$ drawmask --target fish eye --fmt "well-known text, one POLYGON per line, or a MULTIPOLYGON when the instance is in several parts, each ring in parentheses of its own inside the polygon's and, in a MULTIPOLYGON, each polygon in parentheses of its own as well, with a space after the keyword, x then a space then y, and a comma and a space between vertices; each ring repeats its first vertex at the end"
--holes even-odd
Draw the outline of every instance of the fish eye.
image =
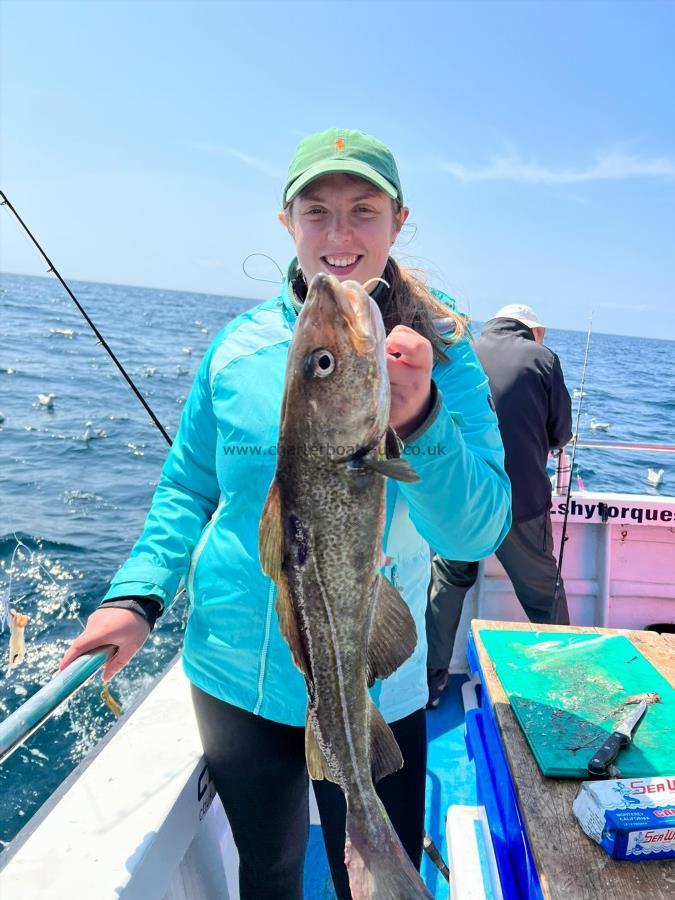
POLYGON ((329 376, 334 371, 335 365, 335 361, 331 352, 325 349, 321 349, 313 352, 311 359, 311 371, 318 377, 323 378, 329 376))

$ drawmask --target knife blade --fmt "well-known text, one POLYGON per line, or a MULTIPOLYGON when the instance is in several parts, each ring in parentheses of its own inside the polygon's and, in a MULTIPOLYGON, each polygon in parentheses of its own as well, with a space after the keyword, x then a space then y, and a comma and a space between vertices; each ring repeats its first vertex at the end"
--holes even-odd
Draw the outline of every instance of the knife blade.
POLYGON ((619 720, 613 732, 595 753, 588 764, 588 773, 591 778, 609 778, 610 765, 614 762, 621 750, 626 748, 630 744, 635 730, 647 710, 647 702, 642 699, 632 711, 619 720))

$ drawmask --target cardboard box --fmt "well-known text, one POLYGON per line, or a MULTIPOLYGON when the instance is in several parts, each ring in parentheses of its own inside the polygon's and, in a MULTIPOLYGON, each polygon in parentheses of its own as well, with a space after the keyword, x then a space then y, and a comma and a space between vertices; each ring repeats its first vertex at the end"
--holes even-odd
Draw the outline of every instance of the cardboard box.
POLYGON ((613 858, 635 860, 675 858, 675 775, 661 777, 623 779, 583 782, 573 804, 573 811, 585 833, 594 840, 613 858))

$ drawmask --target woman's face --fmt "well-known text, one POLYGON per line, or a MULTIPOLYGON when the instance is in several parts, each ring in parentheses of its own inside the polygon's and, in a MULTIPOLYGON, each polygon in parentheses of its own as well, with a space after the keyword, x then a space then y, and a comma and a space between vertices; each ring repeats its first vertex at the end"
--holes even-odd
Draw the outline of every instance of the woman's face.
POLYGON ((293 200, 290 208, 279 214, 280 221, 286 226, 295 243, 298 260, 308 284, 317 272, 331 273, 340 280, 354 279, 362 283, 382 275, 392 246, 409 212, 405 207, 395 214, 393 201, 374 185, 358 177, 344 174, 330 174, 322 177, 313 182, 293 200))

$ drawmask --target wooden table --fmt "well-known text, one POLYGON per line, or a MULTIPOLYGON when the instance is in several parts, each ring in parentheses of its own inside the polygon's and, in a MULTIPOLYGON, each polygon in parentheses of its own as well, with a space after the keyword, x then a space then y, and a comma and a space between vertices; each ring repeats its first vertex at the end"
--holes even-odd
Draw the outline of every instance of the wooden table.
POLYGON ((579 788, 579 780, 546 778, 541 774, 480 637, 480 629, 588 633, 625 635, 671 684, 675 685, 675 636, 651 632, 566 626, 553 626, 480 620, 473 620, 471 628, 481 666, 483 683, 495 716, 508 763, 519 807, 534 859, 544 897, 553 900, 656 900, 673 900, 675 896, 675 860, 654 860, 639 862, 614 860, 583 832, 572 812, 572 804, 579 788))

